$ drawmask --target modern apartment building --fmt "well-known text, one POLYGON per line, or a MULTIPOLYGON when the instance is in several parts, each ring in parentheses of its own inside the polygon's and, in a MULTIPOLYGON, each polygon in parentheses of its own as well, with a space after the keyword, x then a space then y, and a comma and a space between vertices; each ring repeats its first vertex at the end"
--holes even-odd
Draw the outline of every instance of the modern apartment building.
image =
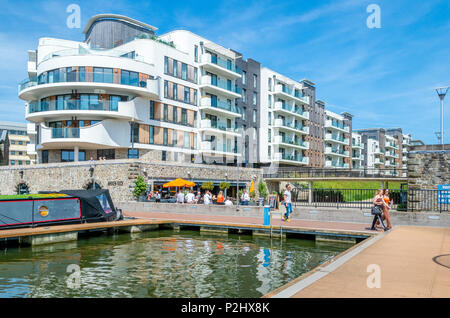
POLYGON ((35 164, 36 158, 36 153, 34 149, 34 145, 31 141, 33 140, 33 131, 28 131, 28 127, 34 126, 29 124, 24 123, 12 122, 0 122, 0 130, 8 133, 3 137, 6 138, 4 142, 8 145, 6 150, 8 153, 3 156, 4 160, 4 164, 9 165, 28 165, 35 164))
POLYGON ((351 135, 352 131, 351 129, 352 115, 348 113, 344 113, 340 115, 325 109, 324 135, 325 159, 325 168, 351 168, 351 135))
POLYGON ((352 168, 355 169, 360 169, 364 167, 363 164, 363 153, 364 145, 362 142, 362 136, 356 132, 352 132, 352 143, 351 150, 352 154, 351 156, 352 164, 352 168))
POLYGON ((236 105, 236 99, 241 98, 241 90, 235 82, 243 76, 236 64, 239 55, 232 51, 188 31, 175 31, 159 36, 155 35, 157 28, 124 16, 104 14, 92 17, 84 29, 85 40, 80 42, 49 38, 40 38, 37 50, 29 52, 28 70, 30 77, 19 85, 19 97, 27 102, 25 119, 37 125, 37 147, 40 163, 86 160, 100 157, 110 159, 131 158, 183 162, 202 162, 222 164, 232 164, 241 154, 238 140, 243 134, 236 124, 236 119, 241 118, 241 112, 236 105))
POLYGON ((304 87, 300 82, 296 81, 265 67, 261 68, 261 93, 260 124, 261 128, 259 133, 260 137, 261 146, 259 150, 261 164, 264 165, 274 164, 280 166, 308 166, 309 162, 309 158, 306 153, 309 149, 308 134, 309 136, 309 96, 304 95, 302 91, 304 87))

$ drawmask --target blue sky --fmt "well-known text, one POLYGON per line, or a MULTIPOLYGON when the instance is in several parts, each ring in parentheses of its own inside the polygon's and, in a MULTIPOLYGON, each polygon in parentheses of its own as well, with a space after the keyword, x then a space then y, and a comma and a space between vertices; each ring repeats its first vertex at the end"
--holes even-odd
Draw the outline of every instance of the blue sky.
MULTIPOLYGON (((316 83, 318 98, 327 102, 327 108, 338 113, 346 111, 354 115, 353 129, 379 127, 401 127, 405 133, 411 132, 414 139, 421 139, 427 143, 437 143, 435 132, 440 131, 440 103, 434 88, 441 86, 450 86, 450 4, 449 0, 407 1, 363 1, 359 0, 337 1, 273 1, 269 0, 247 1, 127 1, 123 0, 81 1, 2 1, 0 20, 0 120, 24 121, 24 102, 17 97, 17 84, 27 77, 27 50, 36 49, 39 37, 53 37, 83 41, 82 29, 91 16, 100 13, 113 13, 126 15, 158 27, 160 34, 176 29, 187 29, 222 45, 237 50, 276 71, 298 80, 306 78, 316 83), (66 25, 67 14, 66 7, 73 3, 81 7, 81 29, 69 29, 66 25), (369 29, 366 24, 368 4, 377 4, 381 10, 381 29, 369 29)), ((450 92, 446 99, 444 121, 446 131, 445 142, 450 144, 450 92)))

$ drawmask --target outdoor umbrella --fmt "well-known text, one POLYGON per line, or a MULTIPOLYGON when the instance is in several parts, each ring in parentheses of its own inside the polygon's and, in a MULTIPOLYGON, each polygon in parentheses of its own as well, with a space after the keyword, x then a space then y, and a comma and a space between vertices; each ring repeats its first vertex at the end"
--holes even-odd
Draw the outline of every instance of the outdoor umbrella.
POLYGON ((254 182, 252 179, 249 192, 251 193, 252 192, 255 190, 254 183, 254 182))
POLYGON ((195 185, 195 183, 190 181, 184 180, 180 178, 177 179, 172 181, 171 181, 163 185, 164 188, 175 187, 194 187, 195 185))

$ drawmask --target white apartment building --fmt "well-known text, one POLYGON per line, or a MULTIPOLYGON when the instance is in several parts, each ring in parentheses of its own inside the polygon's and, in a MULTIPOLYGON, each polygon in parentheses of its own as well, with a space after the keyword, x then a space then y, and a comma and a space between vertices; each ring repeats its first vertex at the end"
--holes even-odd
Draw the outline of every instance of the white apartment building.
POLYGON ((352 163, 352 169, 360 169, 364 167, 363 164, 363 153, 364 145, 362 142, 362 137, 359 133, 352 132, 352 157, 351 155, 352 163))
POLYGON ((241 96, 235 85, 235 79, 241 76, 235 65, 236 53, 187 31, 174 31, 158 37, 154 34, 157 28, 139 21, 119 15, 104 14, 91 17, 83 32, 87 38, 81 42, 41 37, 37 50, 29 52, 28 72, 30 77, 19 85, 19 97, 26 101, 26 120, 37 124, 36 139, 39 162, 77 161, 101 158, 113 159, 130 158, 140 158, 152 160, 195 162, 209 161, 218 163, 232 162, 240 155, 238 138, 242 135, 233 122, 242 115, 235 106, 235 99, 241 96))
POLYGON ((399 150, 399 146, 396 139, 392 136, 386 134, 385 137, 385 168, 401 168, 399 165, 399 156, 398 152, 399 150))
POLYGON ((325 143, 324 145, 325 149, 325 168, 350 168, 349 162, 351 161, 350 145, 351 141, 350 134, 350 127, 346 124, 344 116, 335 113, 325 109, 324 139, 325 143))
POLYGON ((309 127, 307 123, 309 116, 308 108, 309 102, 308 96, 302 94, 302 84, 298 82, 269 69, 265 67, 261 69, 261 89, 260 136, 261 146, 259 150, 261 163, 265 164, 274 163, 280 166, 286 165, 303 166, 308 165, 309 159, 306 155, 306 151, 310 148, 306 137, 309 133, 309 127))
POLYGON ((36 153, 34 148, 35 138, 35 131, 33 131, 33 125, 24 123, 14 122, 0 122, 0 130, 6 130, 8 133, 9 152, 7 156, 8 160, 7 164, 14 166, 27 165, 31 165, 36 163, 36 153))
POLYGON ((384 153, 381 151, 380 146, 378 140, 377 140, 373 138, 369 138, 368 137, 366 145, 365 143, 366 155, 366 167, 371 169, 378 168, 384 168, 384 153))

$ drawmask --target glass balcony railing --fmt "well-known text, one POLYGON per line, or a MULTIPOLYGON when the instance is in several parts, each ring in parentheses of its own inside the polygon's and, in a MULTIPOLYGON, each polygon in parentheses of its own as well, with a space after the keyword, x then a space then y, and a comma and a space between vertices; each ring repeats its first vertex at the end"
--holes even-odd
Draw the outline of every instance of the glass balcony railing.
POLYGON ((303 157, 303 156, 296 154, 298 155, 291 155, 283 153, 282 154, 281 159, 284 160, 294 161, 303 163, 307 163, 307 157, 303 157))
POLYGON ((225 80, 219 78, 207 76, 203 76, 202 83, 218 87, 225 90, 235 93, 239 94, 243 93, 241 88, 234 85, 233 82, 229 82, 225 80))
POLYGON ((239 114, 243 114, 242 113, 241 109, 233 104, 230 104, 224 101, 211 99, 211 105, 209 106, 216 108, 221 109, 235 113, 239 114))
POLYGON ((231 60, 227 60, 213 55, 206 54, 202 56, 202 62, 212 63, 217 65, 230 71, 240 74, 242 74, 242 70, 234 64, 231 60))
POLYGON ((304 147, 308 147, 308 145, 306 141, 302 141, 293 139, 285 138, 287 137, 282 137, 281 140, 282 143, 293 145, 304 147))
POLYGON ((80 128, 51 128, 51 132, 52 138, 80 138, 80 128))
POLYGON ((337 141, 345 143, 348 143, 350 139, 342 137, 336 134, 327 134, 326 137, 327 139, 331 139, 337 141))
POLYGON ((58 83, 86 82, 93 83, 104 83, 126 85, 143 88, 147 87, 147 80, 139 80, 139 75, 136 73, 131 74, 123 72, 120 74, 107 73, 103 72, 71 71, 72 72, 54 72, 50 74, 47 72, 36 77, 37 76, 22 81, 19 85, 19 92, 27 88, 39 85, 58 83))
POLYGON ((119 101, 98 101, 94 102, 81 100, 77 99, 70 99, 72 100, 53 101, 45 102, 47 101, 33 102, 29 103, 28 113, 32 113, 48 111, 73 110, 83 110, 106 111, 118 111, 118 105, 119 101))
POLYGON ((289 106, 285 103, 281 103, 281 107, 282 109, 293 113, 298 114, 302 116, 308 117, 309 113, 298 107, 289 106))

